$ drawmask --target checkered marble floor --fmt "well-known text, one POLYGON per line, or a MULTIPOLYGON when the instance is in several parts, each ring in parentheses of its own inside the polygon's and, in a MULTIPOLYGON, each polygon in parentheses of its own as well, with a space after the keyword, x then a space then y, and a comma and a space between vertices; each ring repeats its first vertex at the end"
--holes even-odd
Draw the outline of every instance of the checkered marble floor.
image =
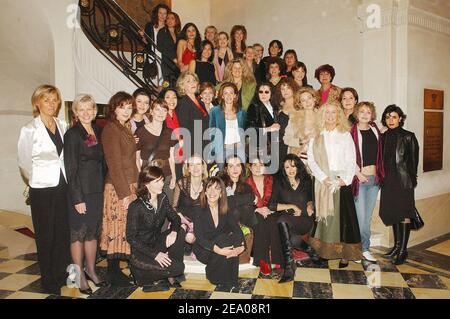
MULTIPOLYGON (((409 260, 405 265, 397 266, 379 256, 382 250, 373 250, 380 261, 375 264, 364 262, 360 264, 351 262, 346 269, 338 269, 338 260, 326 261, 315 264, 305 260, 302 266, 297 269, 294 282, 280 284, 274 279, 259 279, 257 269, 242 271, 239 275, 239 287, 236 293, 220 291, 206 279, 205 275, 199 274, 186 274, 186 281, 182 283, 182 288, 168 290, 163 292, 144 293, 140 287, 120 288, 107 287, 99 288, 91 286, 95 293, 90 296, 82 295, 78 289, 65 287, 61 290, 61 295, 49 295, 44 292, 41 285, 37 255, 33 253, 12 257, 8 253, 8 247, 0 247, 0 298, 13 299, 44 299, 73 298, 106 299, 267 299, 275 298, 310 299, 391 299, 437 298, 450 299, 450 271, 409 260)), ((98 271, 100 275, 104 275, 106 270, 106 261, 98 262, 98 271)), ((129 270, 125 268, 123 272, 129 274, 129 270)), ((126 263, 122 263, 122 267, 126 267, 126 263)))

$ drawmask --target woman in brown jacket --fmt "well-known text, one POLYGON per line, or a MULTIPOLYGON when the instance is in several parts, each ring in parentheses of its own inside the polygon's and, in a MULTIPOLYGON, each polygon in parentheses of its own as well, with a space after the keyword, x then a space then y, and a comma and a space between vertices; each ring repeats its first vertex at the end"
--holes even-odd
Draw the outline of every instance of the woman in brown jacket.
POLYGON ((132 96, 125 92, 118 92, 109 100, 109 111, 110 121, 103 130, 102 139, 105 159, 108 167, 108 173, 105 180, 104 197, 104 204, 102 230, 100 245, 101 252, 107 256, 108 264, 108 279, 112 285, 125 286, 130 285, 129 278, 122 273, 119 266, 120 259, 128 259, 130 252, 130 246, 125 237, 128 205, 136 199, 136 192, 138 172, 136 161, 136 143, 130 129, 129 120, 132 114, 133 108, 132 104, 133 100, 132 96))

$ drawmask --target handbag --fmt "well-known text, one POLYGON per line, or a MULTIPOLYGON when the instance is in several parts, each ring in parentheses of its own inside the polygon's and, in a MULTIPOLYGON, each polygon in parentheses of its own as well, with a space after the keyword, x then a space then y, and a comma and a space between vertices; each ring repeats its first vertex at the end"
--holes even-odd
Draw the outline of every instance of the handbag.
POLYGON ((424 222, 419 213, 416 207, 414 210, 414 217, 410 219, 410 229, 413 230, 417 230, 421 229, 424 225, 424 222))

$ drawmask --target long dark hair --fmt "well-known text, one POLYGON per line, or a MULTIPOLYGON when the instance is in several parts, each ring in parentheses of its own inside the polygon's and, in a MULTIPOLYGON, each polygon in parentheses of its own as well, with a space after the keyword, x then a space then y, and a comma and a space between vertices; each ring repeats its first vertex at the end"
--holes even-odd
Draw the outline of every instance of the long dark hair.
POLYGON ((234 154, 226 158, 225 164, 222 170, 219 174, 219 176, 223 181, 226 187, 231 187, 233 186, 233 182, 227 172, 230 159, 237 158, 241 161, 241 166, 242 170, 237 183, 236 188, 236 193, 243 193, 244 191, 245 182, 246 178, 245 173, 246 175, 246 170, 245 163, 242 163, 242 161, 238 155, 234 154))
POLYGON ((214 47, 213 43, 208 40, 203 40, 201 43, 201 48, 200 50, 196 52, 196 59, 200 61, 201 61, 202 55, 203 52, 206 46, 209 45, 211 46, 211 55, 208 59, 207 61, 211 63, 213 63, 212 62, 214 58, 214 47))
POLYGON ((293 72, 301 68, 304 70, 305 74, 305 75, 302 81, 302 87, 304 87, 308 85, 307 74, 307 69, 306 65, 302 62, 301 61, 297 61, 297 63, 292 67, 291 72, 293 72))
POLYGON ((207 208, 209 207, 206 195, 206 190, 211 187, 215 185, 219 185, 221 189, 221 195, 219 199, 218 206, 220 215, 224 215, 227 214, 228 208, 228 203, 227 198, 226 187, 223 181, 218 177, 213 176, 213 177, 208 178, 205 183, 205 186, 203 190, 200 195, 200 204, 202 208, 207 208))
POLYGON ((236 53, 236 41, 234 37, 236 32, 238 31, 242 31, 243 33, 243 39, 241 43, 241 46, 242 52, 245 52, 246 47, 247 31, 244 25, 234 25, 230 33, 231 43, 231 48, 234 54, 235 51, 236 53))
POLYGON ((177 45, 180 39, 181 40, 186 40, 187 42, 187 29, 192 26, 194 27, 196 31, 196 35, 194 43, 194 45, 196 52, 200 51, 201 49, 201 37, 199 31, 197 27, 194 23, 188 22, 190 23, 186 23, 181 31, 178 36, 177 45))
POLYGON ((161 168, 154 166, 146 165, 148 166, 143 167, 140 173, 139 172, 138 182, 138 186, 137 195, 141 197, 148 195, 148 190, 146 186, 148 184, 153 181, 158 180, 161 178, 165 178, 164 174, 161 168))
POLYGON ((166 9, 168 15, 171 11, 170 7, 165 4, 157 4, 159 5, 155 6, 151 12, 151 18, 150 22, 153 27, 157 27, 158 25, 158 13, 160 8, 166 9))
POLYGON ((287 154, 282 163, 281 169, 282 173, 281 183, 286 187, 290 187, 290 185, 288 177, 285 170, 284 166, 286 162, 290 162, 297 168, 297 172, 295 178, 300 181, 300 184, 307 184, 307 187, 311 187, 311 178, 307 171, 305 166, 301 160, 297 155, 293 154, 287 154))

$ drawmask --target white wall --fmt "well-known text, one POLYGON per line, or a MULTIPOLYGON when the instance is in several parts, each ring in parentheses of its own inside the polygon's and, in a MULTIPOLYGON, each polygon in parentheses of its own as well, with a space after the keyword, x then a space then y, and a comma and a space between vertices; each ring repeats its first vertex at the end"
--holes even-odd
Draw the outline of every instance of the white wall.
POLYGON ((278 39, 282 41, 285 50, 290 49, 295 49, 300 58, 308 67, 308 80, 316 89, 319 84, 314 78, 314 70, 319 66, 327 63, 333 65, 336 70, 335 84, 339 86, 354 86, 358 91, 361 87, 362 61, 362 39, 360 33, 360 24, 356 14, 361 1, 357 0, 340 1, 318 0, 281 0, 277 1, 253 0, 242 1, 238 0, 211 0, 211 22, 220 29, 229 33, 233 25, 242 24, 246 26, 248 34, 247 44, 258 42, 264 46, 266 55, 268 55, 268 46, 271 40, 278 39))
POLYGON ((55 83, 55 47, 50 26, 43 10, 35 1, 19 1, 7 0, 2 2, 2 8, 0 15, 0 66, 1 71, 0 76, 0 128, 2 156, 0 158, 0 208, 14 211, 29 212, 29 207, 25 206, 22 194, 24 187, 17 165, 17 143, 20 127, 32 119, 31 104, 30 99, 32 93, 37 86, 44 83, 55 83))
POLYGON ((172 0, 172 10, 179 14, 182 26, 183 27, 186 23, 191 22, 195 24, 198 28, 202 36, 203 36, 206 26, 210 25, 210 17, 211 19, 210 10, 210 0, 172 0))
MULTIPOLYGON (((441 194, 450 192, 450 108, 449 102, 450 92, 450 32, 447 33, 438 32, 416 26, 408 26, 408 110, 407 119, 408 127, 414 131, 419 141, 421 147, 419 168, 420 176, 419 180, 418 197, 429 197, 433 195, 441 194), (423 173, 423 142, 424 132, 423 128, 424 118, 424 88, 444 90, 444 157, 443 170, 431 172, 423 173)), ((450 31, 450 20, 447 20, 446 24, 449 31, 450 31)))

